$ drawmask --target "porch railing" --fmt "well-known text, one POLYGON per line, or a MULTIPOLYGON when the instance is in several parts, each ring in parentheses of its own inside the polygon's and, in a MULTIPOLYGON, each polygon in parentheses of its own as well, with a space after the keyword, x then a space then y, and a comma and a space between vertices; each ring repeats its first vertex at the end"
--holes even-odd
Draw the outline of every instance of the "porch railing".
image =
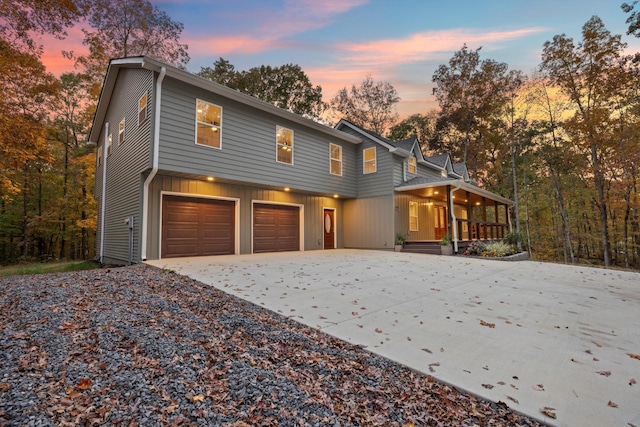
POLYGON ((476 220, 456 219, 458 241, 484 240, 495 239, 503 239, 509 230, 509 225, 504 223, 490 222, 476 220))

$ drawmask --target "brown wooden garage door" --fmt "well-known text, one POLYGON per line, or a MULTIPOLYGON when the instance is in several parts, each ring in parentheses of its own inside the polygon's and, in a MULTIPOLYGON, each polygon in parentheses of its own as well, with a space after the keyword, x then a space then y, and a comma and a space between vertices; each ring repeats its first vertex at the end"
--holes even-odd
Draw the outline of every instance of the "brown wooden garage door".
POLYGON ((195 198, 165 195, 163 199, 162 218, 162 258, 177 257, 233 254, 235 238, 235 205, 234 201, 195 198))
POLYGON ((300 251, 300 229, 299 208, 295 206, 260 204, 254 204, 253 211, 253 253, 268 252, 293 251, 300 251))

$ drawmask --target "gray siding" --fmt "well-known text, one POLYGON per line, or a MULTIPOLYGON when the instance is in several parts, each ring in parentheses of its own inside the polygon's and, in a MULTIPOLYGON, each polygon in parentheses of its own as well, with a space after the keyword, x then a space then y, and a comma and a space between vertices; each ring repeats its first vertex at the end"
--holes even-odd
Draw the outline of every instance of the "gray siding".
POLYGON ((357 154, 356 161, 359 172, 358 179, 358 197, 372 197, 386 195, 392 195, 394 190, 393 173, 393 169, 394 157, 387 148, 383 147, 376 143, 366 139, 359 147, 357 154), (372 147, 376 147, 376 155, 377 169, 375 173, 363 174, 363 150, 372 147))
MULTIPOLYGON (((134 263, 139 259, 140 253, 141 177, 141 173, 150 167, 150 152, 151 130, 153 118, 153 72, 146 70, 122 69, 119 73, 105 122, 109 124, 109 132, 112 136, 111 153, 106 160, 107 170, 106 200, 105 207, 104 257, 109 262, 126 262, 129 258, 129 230, 123 219, 134 215, 134 263), (147 91, 147 120, 138 127, 138 100, 147 91), (119 123, 124 117, 125 121, 124 143, 118 144, 119 123)), ((105 163, 106 147, 104 147, 102 163, 96 167, 95 194, 98 203, 97 212, 101 213, 103 167, 105 163)), ((99 254, 101 237, 100 233, 102 220, 99 215, 97 224, 96 253, 99 254)), ((105 127, 100 132, 98 146, 105 144, 105 127)))
POLYGON ((193 196, 206 196, 239 199, 239 214, 240 254, 251 254, 251 245, 252 201, 263 201, 304 205, 304 250, 315 250, 323 248, 323 208, 336 208, 337 248, 344 247, 343 227, 343 200, 330 197, 315 196, 301 193, 278 191, 249 186, 218 183, 163 175, 157 175, 150 186, 149 203, 149 216, 148 259, 159 259, 161 220, 160 216, 161 196, 162 192, 170 192, 193 196))
POLYGON ((344 247, 349 248, 372 249, 393 249, 395 240, 394 227, 394 200, 393 195, 375 197, 345 200, 344 203, 344 225, 345 229, 344 238, 344 247))
POLYGON ((164 81, 160 133, 161 146, 159 161, 159 169, 204 176, 211 175, 219 179, 268 186, 289 187, 298 191, 330 195, 339 194, 344 197, 356 197, 356 147, 352 144, 307 128, 223 97, 211 94, 174 79, 168 78, 164 81), (196 97, 222 107, 222 150, 195 144, 195 111, 196 97), (276 163, 276 124, 294 130, 293 165, 276 163), (343 176, 330 175, 329 143, 337 144, 343 147, 343 176))
MULTIPOLYGON (((406 193, 397 193, 395 196, 395 227, 396 232, 407 236, 409 241, 431 241, 435 240, 435 211, 434 206, 446 206, 446 202, 436 201, 432 201, 432 205, 429 204, 429 199, 406 193), (409 231, 409 202, 418 202, 418 231, 409 231)), ((457 219, 467 219, 467 208, 459 205, 454 205, 454 211, 457 219)))

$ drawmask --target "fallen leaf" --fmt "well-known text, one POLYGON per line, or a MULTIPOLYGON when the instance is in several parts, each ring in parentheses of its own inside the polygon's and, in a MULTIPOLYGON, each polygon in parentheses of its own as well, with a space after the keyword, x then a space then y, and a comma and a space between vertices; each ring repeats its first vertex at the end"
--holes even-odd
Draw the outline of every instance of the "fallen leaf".
POLYGON ((403 427, 415 427, 415 425, 412 421, 408 421, 403 424, 403 427))
POLYGON ((411 337, 407 337, 407 340, 410 341, 411 341, 411 337))
POLYGON ((480 324, 483 326, 486 326, 490 328, 495 328, 495 323, 489 323, 483 320, 480 320, 480 324))
POLYGON ((592 340, 592 343, 596 345, 598 347, 602 347, 602 346, 601 344, 597 342, 592 340))
POLYGON ((544 386, 542 384, 538 384, 534 386, 532 386, 532 388, 533 390, 538 391, 544 391, 544 386))
POLYGON ((92 384, 92 383, 91 379, 85 378, 84 379, 80 379, 76 387, 77 389, 81 390, 85 390, 89 389, 92 384))
POLYGON ((195 402, 203 402, 204 400, 204 395, 200 395, 202 394, 193 396, 192 400, 195 402))
POLYGON ((627 353, 628 356, 634 359, 640 360, 640 354, 627 353))
POLYGON ((382 333, 382 330, 380 328, 377 328, 376 327, 375 332, 379 333, 382 333))
POLYGON ((496 384, 502 385, 506 385, 507 384, 503 381, 500 381, 496 384))
POLYGON ((540 410, 540 411, 549 417, 553 419, 556 419, 555 409, 550 407, 545 407, 541 409, 540 410))
POLYGON ((519 401, 516 399, 512 397, 507 395, 506 397, 510 400, 511 400, 517 404, 519 404, 519 401))
POLYGON ((432 351, 428 350, 430 349, 424 348, 421 350, 424 351, 430 354, 432 354, 432 351))
POLYGON ((615 408, 619 407, 617 406, 619 405, 611 401, 609 401, 608 404, 608 406, 615 408))
POLYGON ((495 388, 494 387, 494 386, 490 384, 482 384, 483 387, 489 389, 495 388))
POLYGON ((611 373, 610 371, 598 371, 597 373, 603 376, 608 377, 612 374, 611 373))
POLYGON ((636 384, 637 383, 635 379, 631 378, 629 381, 629 385, 631 386, 636 384))
POLYGON ((429 366, 440 366, 440 363, 439 362, 436 362, 429 364, 429 366))

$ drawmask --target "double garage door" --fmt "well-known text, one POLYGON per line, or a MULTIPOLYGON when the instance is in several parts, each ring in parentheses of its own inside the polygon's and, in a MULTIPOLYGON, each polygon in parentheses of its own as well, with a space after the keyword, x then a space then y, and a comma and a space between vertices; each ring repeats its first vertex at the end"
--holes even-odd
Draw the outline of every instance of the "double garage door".
MULTIPOLYGON (((236 218, 234 201, 168 195, 164 195, 162 205, 162 258, 233 254, 235 253, 235 240, 236 218)), ((300 250, 300 221, 299 208, 295 206, 263 204, 255 203, 253 207, 253 253, 300 250)))

